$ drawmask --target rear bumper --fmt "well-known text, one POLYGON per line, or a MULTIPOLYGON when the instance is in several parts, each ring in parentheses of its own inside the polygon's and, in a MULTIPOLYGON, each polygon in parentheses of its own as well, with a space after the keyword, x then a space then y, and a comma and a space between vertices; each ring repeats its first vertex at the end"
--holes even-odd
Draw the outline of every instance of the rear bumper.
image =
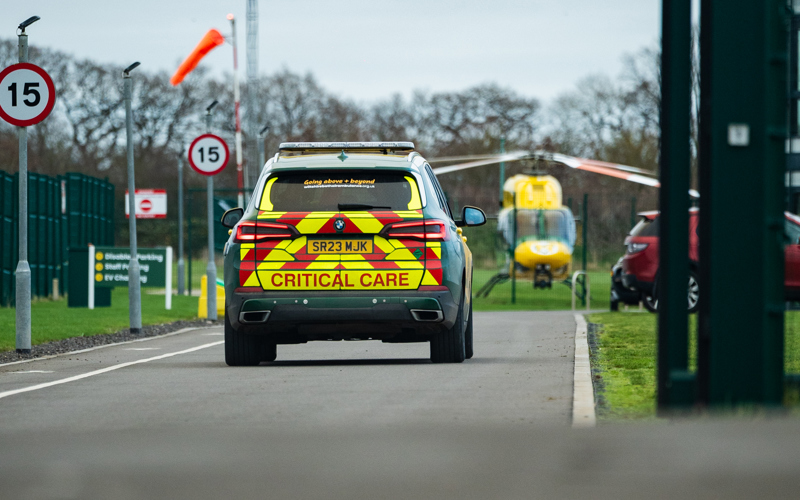
POLYGON ((435 333, 452 327, 459 308, 449 291, 424 292, 414 291, 349 291, 335 294, 328 292, 284 292, 228 293, 226 297, 226 314, 232 327, 244 333, 276 336, 279 343, 291 343, 312 340, 326 340, 370 338, 401 342, 405 341, 426 340, 435 333))
POLYGON ((625 287, 634 289, 642 293, 649 295, 653 293, 654 282, 650 282, 642 281, 637 279, 636 275, 632 274, 622 274, 622 283, 625 287))

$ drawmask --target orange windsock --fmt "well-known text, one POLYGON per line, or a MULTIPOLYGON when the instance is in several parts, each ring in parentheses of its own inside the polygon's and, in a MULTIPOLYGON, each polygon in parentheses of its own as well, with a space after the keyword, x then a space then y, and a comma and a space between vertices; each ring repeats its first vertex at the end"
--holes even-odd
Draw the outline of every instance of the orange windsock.
POLYGON ((210 29, 204 36, 189 56, 184 60, 171 78, 170 81, 173 86, 177 85, 184 80, 187 74, 194 70, 202 58, 213 49, 224 42, 224 38, 217 29, 210 29))

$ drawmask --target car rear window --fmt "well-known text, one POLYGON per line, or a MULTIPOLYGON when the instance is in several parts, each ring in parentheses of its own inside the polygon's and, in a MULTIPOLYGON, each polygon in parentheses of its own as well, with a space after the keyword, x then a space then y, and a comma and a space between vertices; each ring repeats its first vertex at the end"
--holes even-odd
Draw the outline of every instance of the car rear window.
POLYGON ((657 217, 654 219, 648 219, 644 218, 631 230, 630 235, 633 236, 659 236, 659 218, 657 217))
POLYGON ((288 211, 299 212, 322 211, 326 212, 375 210, 384 210, 401 211, 422 209, 419 192, 414 176, 407 172, 377 171, 326 171, 292 172, 278 173, 270 177, 265 184, 259 208, 263 210, 281 212, 288 211))

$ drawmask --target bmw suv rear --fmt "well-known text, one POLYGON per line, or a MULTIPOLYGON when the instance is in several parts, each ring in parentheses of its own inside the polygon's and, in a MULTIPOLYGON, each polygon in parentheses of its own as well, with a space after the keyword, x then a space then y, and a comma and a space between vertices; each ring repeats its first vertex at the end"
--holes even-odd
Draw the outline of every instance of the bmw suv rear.
POLYGON ((278 344, 294 344, 317 340, 380 340, 384 342, 430 342, 430 355, 433 362, 460 362, 472 356, 472 310, 471 306, 472 256, 459 227, 485 224, 485 214, 475 207, 465 207, 459 220, 453 218, 444 195, 429 165, 410 142, 372 143, 282 143, 278 153, 265 164, 247 209, 232 209, 223 216, 223 224, 233 229, 225 251, 224 275, 226 299, 225 330, 225 354, 227 365, 252 365, 276 359, 278 344))

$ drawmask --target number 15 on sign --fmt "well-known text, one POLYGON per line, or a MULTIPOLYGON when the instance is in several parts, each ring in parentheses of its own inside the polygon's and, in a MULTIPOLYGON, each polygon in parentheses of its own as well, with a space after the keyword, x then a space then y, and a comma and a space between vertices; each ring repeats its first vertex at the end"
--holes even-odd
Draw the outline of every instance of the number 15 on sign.
POLYGON ((194 170, 203 175, 212 176, 217 174, 223 170, 229 161, 229 150, 224 140, 218 136, 211 134, 205 134, 196 138, 191 144, 188 153, 188 158, 190 165, 194 170))
POLYGON ((40 122, 49 115, 54 106, 56 97, 54 85, 51 78, 41 67, 28 63, 17 63, 0 71, 0 117, 12 125, 23 127, 30 126, 40 122))

